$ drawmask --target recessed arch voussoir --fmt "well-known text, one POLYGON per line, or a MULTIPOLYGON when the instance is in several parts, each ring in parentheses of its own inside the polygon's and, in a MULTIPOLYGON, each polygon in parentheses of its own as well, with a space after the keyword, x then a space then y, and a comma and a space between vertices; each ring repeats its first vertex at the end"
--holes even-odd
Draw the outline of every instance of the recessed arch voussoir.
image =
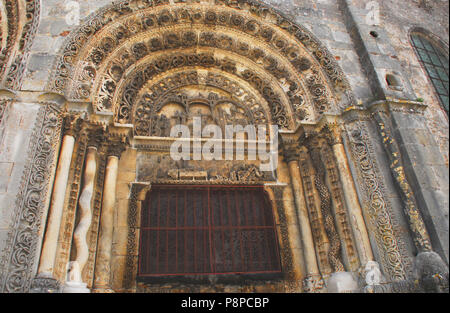
MULTIPOLYGON (((134 0, 121 2, 107 6, 86 20, 84 24, 70 36, 56 65, 53 78, 49 81, 48 88, 55 92, 62 93, 74 100, 105 99, 102 93, 113 85, 110 81, 103 79, 119 68, 111 66, 118 51, 126 50, 131 55, 131 67, 147 54, 153 54, 157 51, 176 49, 190 44, 189 29, 196 34, 195 44, 190 46, 227 50, 216 41, 226 38, 222 44, 226 45, 227 35, 233 42, 233 48, 229 47, 230 52, 237 53, 236 47, 248 41, 251 47, 249 54, 258 51, 271 51, 255 62, 273 75, 279 86, 290 100, 282 106, 287 106, 281 114, 293 110, 302 115, 304 110, 299 110, 298 99, 306 100, 304 104, 315 112, 311 119, 317 120, 323 112, 337 112, 347 105, 352 104, 353 98, 346 79, 330 54, 315 38, 309 31, 291 22, 275 10, 263 4, 249 0, 236 2, 225 0, 199 4, 192 1, 165 1, 134 0), (214 45, 207 42, 214 39, 214 45)), ((119 58, 115 58, 116 63, 125 62, 119 58)), ((248 54, 247 59, 253 59, 248 54)))

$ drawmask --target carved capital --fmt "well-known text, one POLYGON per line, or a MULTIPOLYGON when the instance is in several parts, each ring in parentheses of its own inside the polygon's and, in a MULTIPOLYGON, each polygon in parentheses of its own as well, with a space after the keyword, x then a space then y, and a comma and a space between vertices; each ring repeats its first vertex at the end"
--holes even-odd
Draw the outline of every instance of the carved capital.
POLYGON ((342 131, 339 125, 333 124, 326 124, 322 130, 321 134, 324 139, 326 139, 327 143, 331 146, 333 146, 339 144, 343 144, 343 143, 342 131))
POLYGON ((114 156, 120 158, 122 154, 126 149, 129 145, 129 141, 128 137, 122 136, 118 138, 116 137, 110 136, 108 139, 109 143, 108 150, 108 156, 114 156))
POLYGON ((66 115, 64 118, 64 135, 68 135, 77 138, 80 134, 83 126, 84 120, 80 115, 66 115))
POLYGON ((88 145, 86 146, 91 147, 100 148, 101 145, 105 143, 107 138, 105 129, 102 127, 94 127, 87 130, 88 145))
POLYGON ((43 277, 37 276, 39 277, 34 278, 31 285, 30 289, 30 293, 60 293, 61 291, 61 285, 59 281, 51 277, 43 277))

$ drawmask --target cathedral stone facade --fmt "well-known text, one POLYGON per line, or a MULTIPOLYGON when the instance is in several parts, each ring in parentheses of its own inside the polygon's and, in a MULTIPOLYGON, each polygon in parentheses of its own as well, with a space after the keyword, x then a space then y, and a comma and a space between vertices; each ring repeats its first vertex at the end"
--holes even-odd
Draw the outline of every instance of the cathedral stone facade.
MULTIPOLYGON (((449 230, 449 182, 448 1, 440 0, 262 0, 70 0, 1 0, 0 13, 0 292, 264 292, 329 293, 448 292, 449 230), (243 144, 244 159, 174 159, 171 150, 175 141, 170 130, 181 124, 192 130, 196 120, 225 130, 226 125, 258 125, 277 130, 276 168, 262 172, 261 161, 249 157, 254 148, 249 137, 231 138, 231 148, 243 144)), ((215 139, 221 146, 225 139, 215 139)))

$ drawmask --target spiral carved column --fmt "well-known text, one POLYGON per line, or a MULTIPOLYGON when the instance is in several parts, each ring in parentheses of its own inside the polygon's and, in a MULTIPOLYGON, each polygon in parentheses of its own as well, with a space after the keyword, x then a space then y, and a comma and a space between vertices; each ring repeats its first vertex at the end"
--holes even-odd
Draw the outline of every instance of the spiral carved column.
POLYGON ((65 287, 63 291, 69 293, 74 292, 78 293, 85 292, 83 293, 90 292, 86 287, 87 284, 83 282, 81 278, 83 270, 86 265, 89 258, 89 248, 87 235, 92 222, 92 203, 94 192, 96 173, 97 175, 97 150, 103 135, 102 130, 98 130, 91 133, 87 151, 82 192, 80 196, 78 209, 79 211, 79 222, 74 232, 73 241, 76 248, 76 256, 75 260, 69 263, 69 270, 68 279, 65 287))
POLYGON ((355 185, 352 176, 346 152, 343 143, 341 130, 337 126, 328 127, 329 130, 327 138, 328 143, 332 148, 336 163, 338 168, 340 180, 342 184, 345 201, 347 205, 350 222, 355 239, 355 243, 359 256, 361 264, 364 267, 369 262, 374 260, 374 258, 366 224, 364 220, 363 213, 358 197, 355 185))

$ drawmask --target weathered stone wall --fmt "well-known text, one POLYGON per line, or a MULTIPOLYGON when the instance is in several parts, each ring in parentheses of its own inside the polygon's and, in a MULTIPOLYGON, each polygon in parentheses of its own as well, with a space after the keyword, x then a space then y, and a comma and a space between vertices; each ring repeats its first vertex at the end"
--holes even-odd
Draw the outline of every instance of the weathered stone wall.
POLYGON ((25 169, 25 166, 28 160, 28 149, 30 144, 30 140, 36 120, 37 113, 39 109, 39 105, 20 104, 15 103, 13 107, 8 108, 8 119, 3 122, 4 132, 0 140, 1 144, 0 149, 0 174, 1 172, 0 184, 0 251, 4 250, 7 244, 8 234, 12 230, 16 212, 16 195, 21 186, 22 175, 25 169))

